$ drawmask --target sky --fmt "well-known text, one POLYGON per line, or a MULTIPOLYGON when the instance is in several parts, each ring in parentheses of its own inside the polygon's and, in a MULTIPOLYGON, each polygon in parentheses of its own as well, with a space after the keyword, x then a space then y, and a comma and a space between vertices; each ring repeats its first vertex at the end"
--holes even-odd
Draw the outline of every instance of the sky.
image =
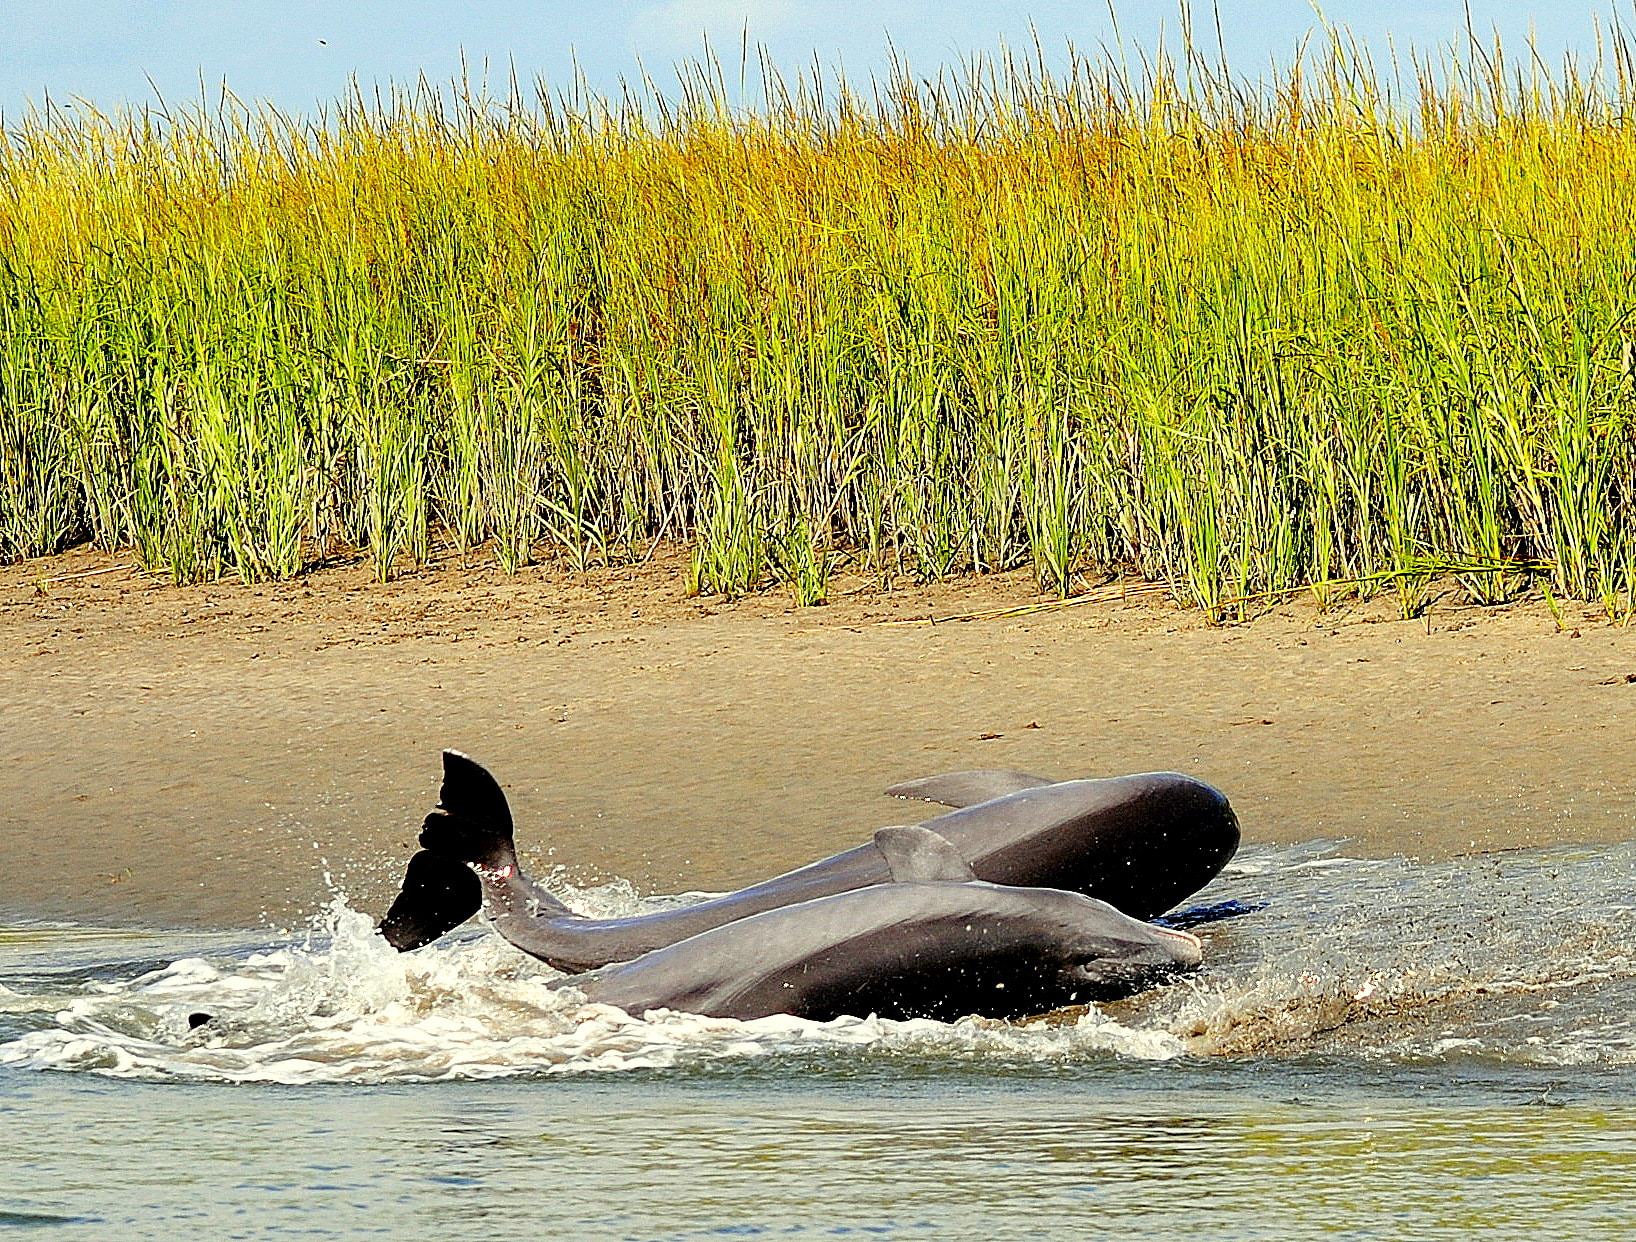
MULTIPOLYGON (((606 93, 644 70, 665 87, 675 82, 674 65, 703 51, 707 37, 735 78, 744 31, 786 71, 820 61, 858 81, 884 70, 892 47, 921 76, 972 54, 1032 46, 1031 27, 1053 58, 1071 42, 1085 51, 1116 41, 1105 1, 1029 0, 615 0, 575 4, 557 0, 190 0, 0 0, 0 116, 10 121, 48 94, 56 102, 84 100, 104 109, 161 98, 171 103, 216 95, 223 82, 240 98, 303 114, 340 96, 353 75, 363 83, 446 81, 459 73, 463 55, 474 79, 484 72, 501 85, 513 63, 524 82, 540 74, 554 87, 567 84, 576 63, 594 88, 606 93)), ((1588 61, 1594 54, 1596 24, 1617 17, 1636 30, 1636 5, 1576 0, 1326 0, 1321 17, 1350 31, 1382 59, 1390 47, 1438 48, 1460 37, 1467 20, 1520 51, 1531 32, 1548 61, 1570 50, 1588 61)), ((1319 7, 1307 0, 1220 0, 1216 7, 1230 65, 1250 78, 1289 60, 1302 37, 1320 24, 1319 7)), ((1177 4, 1119 0, 1117 25, 1127 48, 1151 50, 1164 31, 1173 47, 1179 24, 1177 4)), ((1208 1, 1194 6, 1196 37, 1214 47, 1216 22, 1208 1)))

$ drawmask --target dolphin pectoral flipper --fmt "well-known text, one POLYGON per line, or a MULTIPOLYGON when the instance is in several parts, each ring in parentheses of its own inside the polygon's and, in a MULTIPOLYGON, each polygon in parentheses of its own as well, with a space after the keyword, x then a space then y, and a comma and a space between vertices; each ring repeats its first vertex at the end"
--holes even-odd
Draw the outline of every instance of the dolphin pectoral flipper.
POLYGON ((410 859, 400 891, 377 929, 398 952, 406 952, 432 942, 477 914, 482 905, 482 886, 477 876, 464 862, 422 849, 410 859))
POLYGON ((1056 783, 1051 779, 1015 770, 977 769, 946 773, 898 783, 884 791, 888 796, 929 801, 958 809, 974 805, 1028 789, 1056 783))
POLYGON ((874 843, 886 860, 893 883, 969 882, 977 879, 971 868, 948 840, 931 829, 918 825, 900 825, 881 828, 874 835, 874 843))

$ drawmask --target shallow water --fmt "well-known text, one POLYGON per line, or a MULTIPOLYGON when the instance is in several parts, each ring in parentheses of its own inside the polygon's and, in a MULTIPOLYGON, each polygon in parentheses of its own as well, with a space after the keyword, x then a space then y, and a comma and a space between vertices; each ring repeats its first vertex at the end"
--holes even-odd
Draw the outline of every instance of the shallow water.
MULTIPOLYGON (((435 1236, 474 1224, 560 1236, 689 1237, 758 1232, 1016 1236, 1106 1229, 1237 1238, 1467 1236, 1475 1230, 1624 1238, 1636 1213, 1636 846, 1509 853, 1434 864, 1349 858, 1331 846, 1248 849, 1202 899, 1268 901, 1265 910, 1202 929, 1207 962, 1199 974, 1124 1003, 1029 1024, 633 1018, 544 987, 553 974, 479 929, 399 958, 340 900, 308 934, 163 934, 34 925, 0 930, 0 1221, 92 1237, 187 1226, 206 1236, 435 1236), (189 1012, 218 1016, 189 1032, 189 1012)), ((608 913, 643 904, 620 885, 562 896, 608 913)))

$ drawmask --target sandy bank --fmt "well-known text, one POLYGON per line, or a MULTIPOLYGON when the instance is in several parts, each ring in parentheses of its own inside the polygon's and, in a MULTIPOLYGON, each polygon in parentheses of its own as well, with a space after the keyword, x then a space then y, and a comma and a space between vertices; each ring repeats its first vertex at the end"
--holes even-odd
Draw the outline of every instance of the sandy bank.
POLYGON ((513 793, 522 843, 536 865, 564 864, 579 878, 622 876, 660 890, 731 886, 853 842, 878 825, 918 817, 877 792, 899 778, 966 766, 1015 766, 1063 776, 1174 768, 1207 778, 1231 794, 1250 841, 1349 837, 1361 851, 1436 854, 1636 837, 1636 634, 1576 609, 1564 630, 1538 605, 1493 611, 1437 606, 1426 620, 1394 621, 1388 603, 1324 615, 1298 603, 1236 628, 1216 629, 1145 596, 1024 616, 930 626, 885 623, 999 608, 1035 599, 1027 574, 887 593, 856 582, 828 608, 794 610, 780 593, 731 604, 685 599, 674 564, 581 575, 537 568, 511 578, 453 561, 383 588, 355 566, 322 571, 291 585, 175 588, 85 551, 0 570, 0 916, 223 926, 292 918, 325 898, 324 868, 364 906, 385 900, 436 788, 439 748, 456 745, 489 763, 513 793))

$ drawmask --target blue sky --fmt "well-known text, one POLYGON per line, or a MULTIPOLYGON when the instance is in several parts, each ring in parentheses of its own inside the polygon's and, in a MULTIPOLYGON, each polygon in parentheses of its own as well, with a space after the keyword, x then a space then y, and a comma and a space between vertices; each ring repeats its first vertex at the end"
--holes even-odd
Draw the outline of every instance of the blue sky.
MULTIPOLYGON (((447 79, 458 72, 462 50, 475 72, 487 61, 497 79, 512 60, 522 74, 565 83, 576 57, 594 86, 605 91, 643 64, 662 85, 674 81, 674 62, 699 53, 706 35, 735 67, 743 26, 787 69, 819 59, 860 79, 883 67, 889 40, 922 75, 970 53, 1028 44, 1031 22, 1049 52, 1058 53, 1070 39, 1084 50, 1115 37, 1105 4, 1039 0, 608 0, 595 4, 542 0, 278 0, 147 0, 6 0, 6 34, 0 38, 0 112, 10 119, 48 90, 54 99, 83 98, 103 107, 152 99, 149 78, 168 99, 198 98, 201 76, 214 89, 223 79, 242 99, 266 99, 287 110, 305 111, 340 94, 350 74, 365 82, 447 79)), ((1588 58, 1594 50, 1595 22, 1617 15, 1636 28, 1632 6, 1562 0, 1469 0, 1475 26, 1484 33, 1496 28, 1519 52, 1531 29, 1549 59, 1571 49, 1588 58)), ((1466 22, 1463 0, 1330 0, 1321 10, 1384 56, 1391 38, 1398 46, 1436 47, 1458 37, 1466 22)), ((1319 21, 1309 0, 1220 0, 1218 8, 1230 62, 1252 77, 1274 60, 1286 63, 1301 37, 1319 21)), ((1178 25, 1176 4, 1123 1, 1117 8, 1126 45, 1152 49, 1162 28, 1174 36, 1178 25)), ((1214 23, 1208 3, 1195 6, 1195 24, 1214 45, 1214 23)))

